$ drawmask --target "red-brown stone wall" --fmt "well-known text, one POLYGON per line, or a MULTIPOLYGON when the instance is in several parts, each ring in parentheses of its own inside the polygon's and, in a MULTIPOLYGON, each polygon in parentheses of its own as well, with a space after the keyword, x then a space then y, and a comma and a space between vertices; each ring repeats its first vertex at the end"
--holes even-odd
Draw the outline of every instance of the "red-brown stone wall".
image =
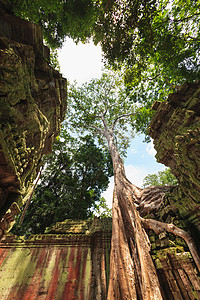
POLYGON ((83 300, 106 299, 109 270, 110 238, 110 234, 106 235, 99 232, 94 236, 53 234, 49 235, 40 235, 34 236, 27 241, 21 240, 16 240, 14 236, 6 237, 2 242, 0 246, 0 299, 3 300, 37 300, 55 300, 83 300))

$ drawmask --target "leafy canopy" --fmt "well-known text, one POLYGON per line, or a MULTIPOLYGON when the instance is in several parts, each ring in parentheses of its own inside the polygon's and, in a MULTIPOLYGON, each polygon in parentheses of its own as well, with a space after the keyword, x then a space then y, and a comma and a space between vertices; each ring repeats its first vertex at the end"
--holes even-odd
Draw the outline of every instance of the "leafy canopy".
POLYGON ((44 36, 51 48, 60 47, 64 41, 66 36, 70 37, 76 42, 81 41, 85 42, 92 37, 95 43, 100 43, 103 50, 105 61, 112 65, 117 69, 122 68, 124 71, 124 77, 126 84, 126 90, 130 97, 136 102, 146 103, 148 109, 151 103, 156 99, 164 100, 170 92, 174 91, 179 85, 186 81, 193 81, 199 79, 200 75, 200 70, 199 65, 200 59, 200 5, 199 1, 193 0, 133 0, 68 0, 64 1, 58 0, 7 0, 16 15, 23 17, 40 25, 43 30, 44 36))
POLYGON ((16 226, 12 231, 17 234, 34 233, 43 233, 45 229, 59 221, 63 221, 68 218, 71 219, 86 219, 92 216, 95 210, 98 215, 102 207, 104 210, 104 215, 108 210, 102 198, 101 200, 101 193, 107 188, 109 181, 109 177, 113 175, 112 165, 110 156, 108 152, 102 150, 96 146, 93 140, 89 135, 81 139, 70 137, 66 130, 62 130, 61 138, 54 144, 53 152, 46 158, 46 164, 40 181, 26 213, 22 226, 16 226))
POLYGON ((111 0, 107 8, 101 10, 101 15, 96 24, 94 40, 101 43, 104 54, 105 60, 116 68, 122 68, 125 73, 124 77, 129 95, 136 102, 147 103, 147 105, 154 100, 164 100, 170 92, 174 91, 179 85, 186 81, 193 81, 200 78, 200 9, 200 2, 195 0, 134 0, 121 0, 117 1, 111 0))
POLYGON ((168 168, 163 171, 159 171, 158 173, 153 174, 149 174, 144 178, 143 182, 143 186, 144 188, 150 186, 168 185, 175 185, 177 184, 177 180, 173 174, 172 174, 170 169, 168 168))
POLYGON ((96 19, 97 10, 97 6, 95 1, 91 0, 68 0, 64 1, 60 0, 6 0, 9 4, 15 15, 19 16, 40 25, 42 27, 44 36, 45 39, 51 48, 60 47, 63 43, 66 36, 67 36, 75 40, 76 42, 81 41, 85 42, 89 38, 91 37, 96 19))
POLYGON ((151 64, 153 64, 154 77, 163 72, 169 77, 177 78, 185 80, 194 80, 199 74, 199 54, 200 32, 199 24, 200 18, 200 6, 199 1, 193 0, 148 0, 138 0, 134 1, 130 0, 124 0, 114 1, 109 1, 109 5, 106 10, 101 11, 102 14, 97 23, 96 28, 96 40, 101 42, 105 57, 112 64, 125 62, 132 67, 135 74, 135 80, 140 79, 141 73, 147 69, 151 69, 151 64))
POLYGON ((107 149, 107 143, 104 137, 104 131, 106 126, 109 130, 113 131, 113 135, 118 148, 122 155, 125 155, 127 147, 129 146, 129 142, 130 134, 134 135, 135 122, 136 122, 135 116, 140 108, 126 95, 124 85, 119 73, 108 72, 103 74, 100 79, 93 79, 88 83, 83 84, 81 87, 72 86, 69 92, 68 97, 69 103, 67 115, 67 119, 68 127, 83 136, 88 131, 92 133, 93 135, 98 137, 98 144, 105 145, 107 149))

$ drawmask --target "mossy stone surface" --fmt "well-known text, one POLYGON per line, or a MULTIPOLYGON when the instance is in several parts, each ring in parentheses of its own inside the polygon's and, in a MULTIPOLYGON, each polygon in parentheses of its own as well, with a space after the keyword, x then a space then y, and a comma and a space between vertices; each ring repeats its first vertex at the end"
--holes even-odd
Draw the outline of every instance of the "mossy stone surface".
POLYGON ((1 12, 0 22, 1 26, 0 43, 0 108, 1 106, 0 116, 0 213, 4 214, 13 201, 17 202, 20 206, 27 200, 32 188, 33 182, 37 175, 41 164, 42 156, 50 152, 55 138, 58 134, 65 114, 67 102, 67 82, 59 73, 51 68, 44 56, 44 48, 41 29, 38 26, 7 13, 1 12))

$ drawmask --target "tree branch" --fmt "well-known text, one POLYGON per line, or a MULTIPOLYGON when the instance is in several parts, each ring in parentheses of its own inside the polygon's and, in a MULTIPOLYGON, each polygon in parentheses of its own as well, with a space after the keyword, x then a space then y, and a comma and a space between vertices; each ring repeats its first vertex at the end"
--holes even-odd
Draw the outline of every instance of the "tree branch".
POLYGON ((99 128, 93 125, 84 125, 84 127, 88 128, 92 128, 96 130, 96 131, 102 135, 103 135, 103 131, 99 128))
POLYGON ((108 110, 108 107, 107 107, 103 114, 103 116, 104 118, 108 110))
POLYGON ((104 9, 105 12, 110 4, 111 0, 108 0, 108 1, 104 9))
POLYGON ((103 134, 106 132, 108 132, 108 127, 106 121, 104 117, 104 113, 101 117, 103 124, 104 128, 104 133, 103 132, 101 133, 104 135, 106 134, 103 134))
POLYGON ((129 114, 125 114, 118 117, 113 121, 111 129, 114 130, 114 128, 116 124, 119 119, 133 115, 135 115, 135 113, 131 113, 129 114))
POLYGON ((200 258, 198 252, 194 243, 189 233, 181 229, 180 229, 173 224, 168 224, 164 223, 151 219, 145 219, 141 217, 140 218, 140 219, 145 229, 151 229, 157 234, 158 234, 164 231, 164 230, 169 232, 180 237, 184 239, 187 244, 190 251, 192 255, 198 269, 200 272, 200 258))
POLYGON ((178 23, 189 20, 192 18, 194 18, 194 16, 196 16, 200 15, 200 13, 195 13, 197 14, 193 14, 187 17, 181 19, 175 20, 170 19, 170 21, 174 23, 178 23))
POLYGON ((154 80, 162 74, 160 73, 156 75, 152 78, 147 77, 147 80, 152 81, 154 80))
POLYGON ((195 41, 200 41, 200 38, 189 36, 191 35, 186 35, 184 36, 183 34, 183 38, 187 41, 188 41, 187 37, 188 38, 195 41))
POLYGON ((78 102, 75 98, 74 100, 77 104, 79 108, 80 108, 88 115, 89 114, 85 108, 79 103, 79 100, 78 102))
POLYGON ((86 114, 95 118, 101 118, 101 115, 94 115, 96 114, 92 115, 78 102, 75 98, 74 100, 77 104, 79 108, 85 112, 86 114))

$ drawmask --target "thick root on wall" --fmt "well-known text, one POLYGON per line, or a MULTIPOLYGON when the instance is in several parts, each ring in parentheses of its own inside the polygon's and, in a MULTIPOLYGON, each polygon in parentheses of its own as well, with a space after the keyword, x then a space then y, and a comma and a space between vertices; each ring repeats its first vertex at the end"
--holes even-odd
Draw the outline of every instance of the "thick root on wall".
POLYGON ((145 229, 152 229, 156 234, 160 234, 161 232, 166 231, 178 236, 185 240, 185 241, 187 244, 193 258, 200 273, 200 258, 198 252, 194 243, 189 233, 179 228, 173 224, 168 224, 164 223, 151 219, 145 219, 140 217, 140 219, 145 229))
POLYGON ((111 254, 110 277, 108 295, 107 299, 111 300, 124 299, 130 300, 143 299, 148 300, 152 299, 157 300, 155 299, 161 300, 162 298, 160 286, 155 267, 150 255, 150 244, 146 233, 142 226, 139 214, 133 202, 132 191, 127 181, 127 192, 123 193, 123 188, 115 187, 114 193, 113 210, 113 226, 111 248, 111 254))
POLYGON ((158 208, 162 205, 164 194, 169 191, 170 187, 153 187, 142 190, 138 189, 127 180, 121 178, 115 185, 113 203, 113 225, 110 262, 110 277, 108 295, 107 300, 139 300, 151 300, 163 299, 160 285, 155 267, 150 254, 151 246, 146 230, 152 229, 157 234, 166 231, 184 239, 187 244, 199 271, 200 271, 200 259, 195 245, 189 233, 177 227, 173 224, 169 224, 157 221, 153 219, 145 219, 141 217, 141 210, 143 216, 145 211, 150 213, 156 209, 155 203, 159 203, 158 208), (145 204, 145 197, 147 201, 145 204), (150 196, 152 192, 152 198, 150 196))
POLYGON ((128 242, 126 238, 126 234, 121 214, 118 203, 118 200, 116 196, 116 192, 114 192, 113 205, 113 223, 111 248, 110 263, 110 270, 109 287, 107 299, 111 300, 120 299, 137 299, 134 270, 134 266, 130 251, 129 252, 128 242))

